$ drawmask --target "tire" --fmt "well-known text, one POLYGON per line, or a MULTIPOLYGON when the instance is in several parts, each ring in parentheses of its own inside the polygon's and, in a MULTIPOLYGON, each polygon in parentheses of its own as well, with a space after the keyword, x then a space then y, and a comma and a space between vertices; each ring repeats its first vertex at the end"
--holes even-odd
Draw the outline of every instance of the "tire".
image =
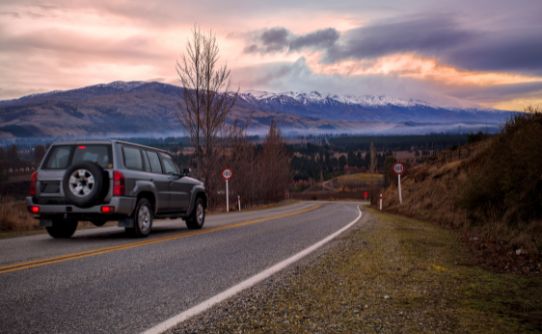
POLYGON ((63 178, 63 188, 64 194, 68 202, 81 207, 89 207, 95 205, 105 197, 105 191, 107 190, 106 183, 109 178, 105 176, 105 172, 98 164, 91 162, 83 162, 74 165, 67 169, 63 178))
POLYGON ((67 239, 71 237, 75 232, 79 221, 72 219, 63 219, 57 218, 59 219, 53 219, 53 225, 46 227, 47 232, 52 238, 59 239, 67 239))
POLYGON ((187 228, 192 230, 197 229, 201 229, 203 226, 205 222, 205 207, 203 199, 201 197, 198 197, 195 204, 194 208, 191 213, 186 219, 186 224, 187 228))
POLYGON ((135 237, 147 237, 150 233, 152 229, 153 217, 153 209, 150 201, 145 198, 142 198, 138 200, 136 207, 133 214, 134 226, 130 228, 126 228, 126 232, 131 235, 135 237))

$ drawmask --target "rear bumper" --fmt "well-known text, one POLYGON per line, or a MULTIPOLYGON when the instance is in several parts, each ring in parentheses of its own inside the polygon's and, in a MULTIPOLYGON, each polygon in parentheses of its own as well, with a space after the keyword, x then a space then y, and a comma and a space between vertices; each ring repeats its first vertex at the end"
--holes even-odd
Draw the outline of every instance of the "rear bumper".
POLYGON ((34 214, 34 218, 41 218, 43 217, 60 215, 67 216, 75 216, 100 218, 110 220, 118 219, 120 217, 126 217, 131 215, 136 205, 136 198, 130 197, 112 197, 109 202, 87 208, 83 208, 69 204, 35 204, 32 197, 26 197, 26 203, 28 207, 35 206, 39 206, 39 214, 34 214), (102 213, 102 206, 114 207, 111 213, 102 213))

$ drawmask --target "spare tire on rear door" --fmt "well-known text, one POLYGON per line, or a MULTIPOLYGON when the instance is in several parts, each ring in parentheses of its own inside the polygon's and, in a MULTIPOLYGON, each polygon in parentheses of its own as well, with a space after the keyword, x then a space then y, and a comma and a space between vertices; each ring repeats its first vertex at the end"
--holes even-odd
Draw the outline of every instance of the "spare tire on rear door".
POLYGON ((63 188, 64 194, 68 202, 81 207, 89 207, 96 204, 104 198, 106 194, 108 178, 105 171, 97 164, 92 162, 83 162, 74 165, 66 170, 63 180, 63 188))

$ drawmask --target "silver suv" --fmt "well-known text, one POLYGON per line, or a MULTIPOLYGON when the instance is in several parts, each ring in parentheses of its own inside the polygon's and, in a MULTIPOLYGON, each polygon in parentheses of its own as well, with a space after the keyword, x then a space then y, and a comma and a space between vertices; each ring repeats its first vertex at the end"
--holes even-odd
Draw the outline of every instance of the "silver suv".
POLYGON ((117 140, 109 141, 88 141, 55 143, 50 147, 36 172, 32 174, 29 196, 26 200, 28 209, 53 238, 70 238, 77 228, 78 221, 90 221, 97 226, 102 226, 108 221, 115 220, 133 236, 142 237, 149 235, 154 218, 184 218, 189 229, 201 229, 204 223, 207 198, 203 183, 188 176, 189 170, 181 171, 168 152, 154 148, 117 140))

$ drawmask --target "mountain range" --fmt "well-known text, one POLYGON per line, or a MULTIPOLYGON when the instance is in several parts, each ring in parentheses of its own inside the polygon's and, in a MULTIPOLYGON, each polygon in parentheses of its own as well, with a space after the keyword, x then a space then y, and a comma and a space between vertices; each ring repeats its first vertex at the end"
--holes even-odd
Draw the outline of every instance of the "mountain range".
MULTIPOLYGON (((228 119, 228 124, 237 121, 249 123, 249 133, 264 133, 273 119, 286 134, 332 133, 371 134, 417 134, 466 131, 491 130, 497 129, 512 116, 512 112, 491 110, 446 108, 431 105, 422 101, 397 99, 384 96, 360 96, 324 94, 315 91, 307 93, 292 92, 276 93, 257 91, 247 91, 239 94, 237 101, 228 119)), ((183 89, 178 86, 156 82, 114 82, 65 91, 56 91, 26 96, 17 99, 0 101, 0 139, 28 137, 92 137, 115 136, 152 136, 181 135, 182 130, 178 117, 182 102, 183 89)))

